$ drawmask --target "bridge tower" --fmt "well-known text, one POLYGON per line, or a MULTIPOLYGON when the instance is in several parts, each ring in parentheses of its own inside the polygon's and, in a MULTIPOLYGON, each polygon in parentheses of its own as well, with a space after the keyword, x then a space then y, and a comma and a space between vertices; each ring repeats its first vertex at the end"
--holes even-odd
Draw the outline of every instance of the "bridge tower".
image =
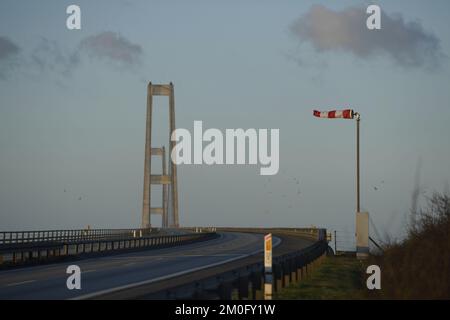
MULTIPOLYGON (((156 184, 160 184, 162 187, 162 207, 154 207, 150 206, 150 214, 158 214, 162 216, 162 227, 165 228, 169 227, 169 218, 168 214, 169 210, 168 203, 169 205, 168 199, 169 185, 165 183, 156 181, 159 179, 156 175, 150 175, 150 186, 152 183, 156 184)), ((165 147, 163 146, 159 148, 151 148, 151 156, 160 156, 162 164, 162 175, 163 177, 167 176, 167 169, 165 147)))
POLYGON ((147 88, 147 104, 146 127, 144 174, 143 198, 142 217, 142 228, 151 228, 151 214, 162 214, 162 226, 175 228, 179 227, 178 204, 177 173, 177 169, 176 165, 170 158, 171 152, 175 145, 175 141, 171 141, 170 137, 175 128, 175 116, 174 87, 172 83, 168 84, 153 84, 150 82, 147 88), (152 120, 153 96, 167 96, 169 99, 169 169, 166 173, 166 155, 164 147, 158 148, 152 148, 151 140, 152 132, 152 120), (161 185, 163 189, 162 192, 162 207, 151 207, 151 185, 161 185), (152 156, 162 156, 162 174, 152 174, 151 169, 151 162, 152 156))

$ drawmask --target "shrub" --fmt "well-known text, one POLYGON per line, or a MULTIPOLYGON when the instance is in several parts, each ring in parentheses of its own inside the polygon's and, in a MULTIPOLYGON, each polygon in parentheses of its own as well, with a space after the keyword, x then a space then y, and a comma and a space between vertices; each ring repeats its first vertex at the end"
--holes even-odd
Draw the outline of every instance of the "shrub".
POLYGON ((382 275, 382 288, 380 293, 382 298, 401 299, 450 299, 450 199, 449 195, 436 193, 428 200, 427 209, 417 209, 412 212, 412 218, 408 230, 407 238, 401 242, 385 245, 383 256, 373 257, 371 263, 377 264, 381 267, 382 275))

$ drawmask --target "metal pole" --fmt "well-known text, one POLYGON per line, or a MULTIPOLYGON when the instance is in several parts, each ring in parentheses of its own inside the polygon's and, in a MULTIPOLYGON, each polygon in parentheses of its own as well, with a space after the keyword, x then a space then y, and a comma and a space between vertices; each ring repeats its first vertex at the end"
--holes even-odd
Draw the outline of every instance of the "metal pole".
POLYGON ((152 85, 150 81, 147 88, 147 105, 146 126, 145 149, 144 172, 143 200, 142 215, 142 221, 141 228, 145 229, 147 228, 151 228, 150 214, 151 180, 150 173, 151 175, 151 144, 152 110, 152 85))
POLYGON ((171 227, 178 228, 179 226, 178 203, 177 173, 177 167, 174 162, 175 160, 172 156, 172 152, 175 146, 175 141, 172 141, 170 138, 175 129, 176 129, 175 124, 175 110, 174 91, 174 87, 172 81, 170 84, 169 109, 170 133, 169 137, 170 141, 169 146, 170 172, 171 176, 171 187, 172 205, 173 219, 171 227))
MULTIPOLYGON (((168 198, 167 200, 168 192, 168 185, 162 185, 163 190, 162 191, 162 197, 163 199, 162 204, 163 208, 162 221, 162 225, 165 229, 169 227, 168 220, 168 198)), ((166 162, 165 148, 163 145, 162 150, 162 160, 163 162, 162 166, 163 171, 163 175, 167 175, 166 162)))
POLYGON ((337 232, 335 229, 334 234, 334 238, 335 250, 335 254, 337 254, 337 239, 336 238, 337 232))
POLYGON ((360 129, 360 115, 361 114, 357 113, 355 114, 356 118, 356 172, 356 185, 357 183, 356 190, 357 195, 356 210, 358 212, 360 212, 360 164, 359 149, 360 141, 359 143, 360 137, 360 133, 359 135, 360 129))

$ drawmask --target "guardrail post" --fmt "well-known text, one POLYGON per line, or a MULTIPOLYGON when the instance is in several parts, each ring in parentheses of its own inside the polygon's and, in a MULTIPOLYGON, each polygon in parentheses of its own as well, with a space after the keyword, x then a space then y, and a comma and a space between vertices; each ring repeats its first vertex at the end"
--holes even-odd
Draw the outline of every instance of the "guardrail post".
POLYGON ((238 298, 241 300, 245 298, 248 298, 249 292, 249 281, 248 276, 240 276, 237 281, 238 293, 238 298))
POLYGON ((232 286, 228 283, 222 283, 219 287, 218 291, 219 299, 222 300, 231 300, 232 286))
POLYGON ((258 300, 263 298, 262 284, 263 282, 262 275, 261 271, 255 271, 251 274, 250 279, 252 291, 252 297, 254 300, 258 300))
POLYGON ((274 290, 275 292, 279 291, 282 287, 283 283, 283 273, 280 264, 277 264, 273 266, 274 285, 274 290))
POLYGON ((302 275, 302 279, 306 279, 308 274, 307 265, 306 261, 303 267, 302 265, 301 271, 302 275))
POLYGON ((303 262, 301 257, 298 257, 297 260, 296 270, 296 274, 297 282, 300 282, 302 279, 302 264, 303 262))
POLYGON ((289 265, 289 261, 285 261, 282 266, 283 272, 283 287, 287 287, 289 285, 290 281, 290 274, 289 265))
POLYGON ((290 270, 291 275, 291 279, 292 283, 296 283, 298 282, 297 275, 297 262, 298 258, 296 257, 292 260, 290 270))

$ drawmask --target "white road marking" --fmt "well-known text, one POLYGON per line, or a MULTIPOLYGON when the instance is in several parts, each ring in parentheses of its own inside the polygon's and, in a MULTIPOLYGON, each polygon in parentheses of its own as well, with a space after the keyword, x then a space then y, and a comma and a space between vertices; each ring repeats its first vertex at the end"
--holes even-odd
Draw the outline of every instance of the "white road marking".
POLYGON ((84 274, 97 271, 96 269, 90 269, 92 270, 87 270, 83 271, 82 269, 82 274, 84 274))
MULTIPOLYGON (((151 256, 152 257, 151 258, 155 258, 155 260, 161 260, 165 258, 170 258, 189 257, 214 257, 231 256, 235 256, 240 255, 242 254, 234 253, 214 254, 197 254, 194 253, 190 254, 183 254, 175 255, 169 254, 165 255, 151 256)), ((144 261, 144 262, 151 261, 147 258, 149 258, 151 257, 147 257, 144 261)), ((135 263, 137 262, 132 262, 135 263)))
POLYGON ((131 266, 136 264, 136 262, 129 262, 131 263, 127 263, 122 266, 131 266))
MULTIPOLYGON (((93 260, 97 261, 108 260, 106 261, 115 260, 129 260, 131 257, 135 259, 140 259, 145 260, 151 257, 164 256, 164 254, 160 255, 153 255, 153 252, 164 251, 173 247, 159 248, 151 248, 150 246, 151 251, 147 251, 145 255, 142 252, 124 253, 118 256, 114 257, 107 256, 103 257, 86 259, 85 261, 89 261, 93 260)), ((219 235, 217 238, 204 242, 200 242, 183 245, 188 250, 196 250, 200 247, 203 247, 211 245, 211 241, 215 242, 225 237, 221 232, 219 235)))
POLYGON ((165 256, 168 257, 181 257, 179 256, 186 257, 218 257, 235 256, 239 256, 243 254, 231 253, 229 254, 188 254, 169 256, 165 256))
POLYGON ((16 286, 25 284, 34 282, 37 280, 27 280, 25 281, 12 283, 5 285, 8 287, 16 286))
MULTIPOLYGON (((172 278, 189 273, 213 267, 244 258, 248 257, 263 251, 263 248, 262 248, 250 253, 241 255, 222 261, 182 271, 148 280, 138 282, 120 286, 113 288, 103 290, 88 294, 87 294, 72 298, 69 300, 80 300, 87 299, 122 290, 153 283, 164 280, 172 278)), ((277 246, 281 243, 281 239, 274 237, 272 246, 273 248, 277 246)))

